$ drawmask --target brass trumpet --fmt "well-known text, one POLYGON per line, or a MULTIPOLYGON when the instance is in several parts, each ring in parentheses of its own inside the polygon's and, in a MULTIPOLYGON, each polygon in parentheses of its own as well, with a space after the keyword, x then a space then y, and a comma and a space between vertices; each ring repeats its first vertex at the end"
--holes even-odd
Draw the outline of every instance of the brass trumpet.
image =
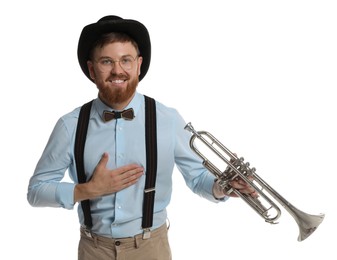
POLYGON ((324 218, 325 214, 315 215, 310 215, 300 210, 295 207, 285 199, 261 178, 255 173, 256 169, 250 167, 248 162, 244 162, 244 158, 238 157, 228 149, 213 136, 209 132, 203 131, 196 131, 190 122, 185 126, 185 130, 191 131, 190 147, 203 161, 203 165, 213 174, 214 174, 221 188, 228 194, 233 192, 241 198, 263 218, 267 222, 273 224, 277 224, 276 220, 281 216, 281 210, 273 200, 265 192, 265 191, 275 199, 278 203, 282 205, 295 220, 299 228, 299 232, 298 241, 303 241, 313 233, 322 222, 324 218), (241 193, 230 185, 230 181, 241 178, 255 189, 259 195, 256 199, 249 195, 241 193), (196 138, 204 145, 209 148, 212 153, 220 162, 225 163, 225 170, 223 171, 208 159, 195 145, 196 138))

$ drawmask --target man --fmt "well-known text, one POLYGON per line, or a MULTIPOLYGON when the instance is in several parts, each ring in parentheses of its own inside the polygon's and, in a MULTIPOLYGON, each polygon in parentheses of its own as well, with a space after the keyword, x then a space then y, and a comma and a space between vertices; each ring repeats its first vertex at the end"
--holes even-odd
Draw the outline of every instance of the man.
MULTIPOLYGON (((74 152, 76 133, 82 129, 76 131, 80 111, 80 107, 63 116, 58 120, 30 181, 28 189, 28 201, 34 207, 62 207, 71 210, 76 203, 89 202, 89 217, 84 204, 79 205, 78 212, 81 229, 78 258, 82 260, 101 259, 164 259, 172 259, 168 240, 166 222, 167 217, 166 208, 170 201, 172 189, 172 172, 175 164, 181 172, 188 186, 192 191, 213 202, 225 201, 228 197, 214 180, 214 176, 203 167, 201 162, 188 146, 190 135, 184 128, 185 122, 176 110, 155 101, 156 130, 149 136, 156 136, 157 146, 155 187, 145 189, 146 178, 151 167, 147 163, 152 154, 147 152, 146 135, 149 129, 145 124, 147 111, 144 96, 135 90, 146 74, 150 65, 151 47, 149 34, 145 26, 138 21, 125 19, 115 16, 105 16, 96 23, 85 26, 80 36, 78 47, 78 59, 83 72, 98 87, 98 97, 92 101, 83 157, 85 173, 85 182, 79 182, 79 161, 74 152), (149 214, 143 211, 145 194, 155 191, 153 213, 149 214), (74 183, 62 182, 63 176, 67 170, 74 183), (142 221, 146 218, 153 219, 145 229, 142 221), (87 225, 87 219, 91 218, 91 225, 87 225)), ((231 185, 244 193, 256 196, 255 191, 242 181, 235 181, 231 185)))

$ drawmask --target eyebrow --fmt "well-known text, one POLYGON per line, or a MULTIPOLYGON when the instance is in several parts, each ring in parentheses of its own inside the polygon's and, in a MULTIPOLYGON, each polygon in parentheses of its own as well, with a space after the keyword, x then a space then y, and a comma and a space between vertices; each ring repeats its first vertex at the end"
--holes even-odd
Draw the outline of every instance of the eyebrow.
MULTIPOLYGON (((98 58, 98 60, 107 59, 116 60, 112 58, 113 57, 107 56, 102 56, 98 58)), ((127 55, 123 55, 118 59, 121 59, 127 57, 132 57, 134 60, 134 57, 130 54, 125 54, 127 55)))

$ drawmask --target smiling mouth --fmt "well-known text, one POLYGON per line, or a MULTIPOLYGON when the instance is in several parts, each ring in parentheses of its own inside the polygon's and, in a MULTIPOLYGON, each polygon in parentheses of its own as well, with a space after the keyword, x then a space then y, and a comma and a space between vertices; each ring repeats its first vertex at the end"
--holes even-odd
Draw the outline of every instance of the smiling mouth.
POLYGON ((122 84, 127 81, 130 80, 128 79, 130 78, 125 75, 111 75, 113 76, 109 77, 107 81, 113 84, 122 84))
POLYGON ((120 79, 113 79, 115 80, 112 79, 108 81, 115 84, 121 84, 125 82, 127 80, 122 79, 124 80, 120 79))

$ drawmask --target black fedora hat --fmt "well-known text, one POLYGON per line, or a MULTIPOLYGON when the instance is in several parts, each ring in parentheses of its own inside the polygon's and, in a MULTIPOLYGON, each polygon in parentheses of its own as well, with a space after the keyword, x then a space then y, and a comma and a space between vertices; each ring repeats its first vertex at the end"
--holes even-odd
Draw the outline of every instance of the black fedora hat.
POLYGON ((139 76, 139 81, 143 79, 148 70, 150 64, 151 54, 151 44, 149 35, 148 31, 145 26, 141 23, 137 21, 128 19, 124 19, 120 17, 112 15, 109 15, 102 18, 95 23, 85 26, 82 31, 79 40, 77 53, 79 62, 82 70, 87 77, 92 81, 90 77, 87 65, 87 61, 89 60, 89 53, 92 46, 97 39, 102 35, 106 33, 113 32, 120 32, 128 34, 131 38, 135 40, 139 47, 140 55, 143 59, 141 68, 141 72, 139 76))

